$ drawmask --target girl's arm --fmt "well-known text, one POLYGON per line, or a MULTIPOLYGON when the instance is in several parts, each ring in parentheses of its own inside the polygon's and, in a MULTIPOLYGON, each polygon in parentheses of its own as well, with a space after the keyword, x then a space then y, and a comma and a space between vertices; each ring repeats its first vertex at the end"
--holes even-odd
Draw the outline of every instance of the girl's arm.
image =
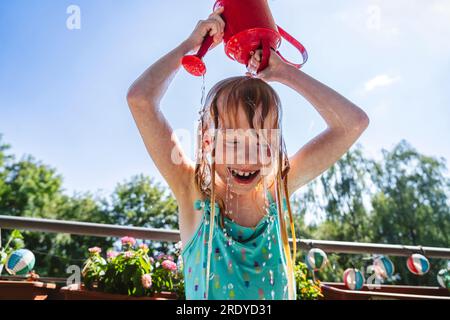
MULTIPOLYGON (((221 42, 223 36, 224 22, 220 18, 221 10, 218 10, 205 21, 200 21, 189 38, 150 67, 133 83, 128 92, 127 97, 128 104, 148 152, 177 199, 189 190, 193 180, 194 168, 194 162, 186 156, 166 119, 160 109, 160 103, 170 84, 180 67, 183 56, 194 50, 198 49, 207 34, 215 37, 216 45, 221 42)), ((180 100, 180 105, 184 104, 180 100)))
MULTIPOLYGON (((341 158, 357 140, 369 125, 369 118, 364 111, 332 89, 292 66, 282 61, 276 53, 272 52, 268 68, 256 76, 267 81, 275 81, 285 84, 296 91, 309 101, 327 123, 328 128, 305 145, 290 158, 291 169, 288 175, 288 189, 291 194, 321 174, 341 158)), ((260 51, 252 59, 249 66, 250 71, 257 69, 260 59, 260 51)))

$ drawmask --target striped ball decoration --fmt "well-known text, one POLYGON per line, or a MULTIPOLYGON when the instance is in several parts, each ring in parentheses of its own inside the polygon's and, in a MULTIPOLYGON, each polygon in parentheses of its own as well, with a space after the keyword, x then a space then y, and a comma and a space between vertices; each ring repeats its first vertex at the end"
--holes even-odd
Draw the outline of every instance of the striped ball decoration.
POLYGON ((413 254, 408 258, 407 263, 407 267, 410 272, 416 275, 423 275, 427 273, 430 269, 430 264, 427 258, 424 256, 420 254, 413 254))
POLYGON ((344 283, 347 288, 351 290, 361 290, 363 287, 365 280, 363 275, 361 271, 357 269, 353 268, 349 268, 344 271, 343 278, 344 283))
POLYGON ((5 266, 7 271, 12 275, 26 275, 33 270, 35 263, 35 257, 33 253, 29 250, 25 249, 21 249, 13 252, 9 257, 5 266))
POLYGON ((395 269, 393 262, 387 257, 382 255, 374 258, 373 264, 376 274, 384 278, 388 278, 393 276, 395 269))
POLYGON ((450 289, 450 269, 442 269, 438 272, 437 276, 437 280, 439 284, 442 288, 450 289))
POLYGON ((306 263, 309 269, 316 271, 320 270, 325 266, 328 261, 328 259, 326 254, 323 250, 316 248, 312 248, 308 253, 306 259, 306 263))

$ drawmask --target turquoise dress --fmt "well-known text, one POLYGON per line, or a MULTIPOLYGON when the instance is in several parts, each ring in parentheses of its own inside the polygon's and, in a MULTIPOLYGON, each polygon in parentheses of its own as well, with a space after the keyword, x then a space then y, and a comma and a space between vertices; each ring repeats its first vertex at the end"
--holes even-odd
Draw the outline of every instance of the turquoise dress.
POLYGON ((209 293, 207 298, 205 288, 209 229, 209 223, 211 207, 209 199, 203 201, 197 200, 194 205, 196 210, 202 210, 202 220, 193 236, 183 248, 182 255, 184 270, 186 300, 200 300, 204 299, 219 300, 277 300, 288 299, 288 283, 286 261, 282 247, 279 222, 276 205, 269 192, 269 212, 254 228, 241 226, 226 217, 224 219, 226 228, 220 229, 220 209, 216 203, 216 210, 215 225, 212 243, 212 256, 210 262, 209 293))

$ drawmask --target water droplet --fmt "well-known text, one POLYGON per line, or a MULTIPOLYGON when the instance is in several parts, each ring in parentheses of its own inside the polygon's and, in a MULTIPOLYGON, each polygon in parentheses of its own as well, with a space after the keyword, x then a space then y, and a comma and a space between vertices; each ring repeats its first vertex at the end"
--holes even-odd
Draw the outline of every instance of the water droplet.
POLYGON ((234 284, 230 283, 228 285, 228 289, 231 290, 232 290, 234 286, 232 285, 234 284))
POLYGON ((275 300, 275 292, 273 289, 271 292, 272 300, 275 300))
POLYGON ((274 284, 274 282, 273 271, 271 270, 269 270, 270 278, 270 283, 273 287, 274 284))

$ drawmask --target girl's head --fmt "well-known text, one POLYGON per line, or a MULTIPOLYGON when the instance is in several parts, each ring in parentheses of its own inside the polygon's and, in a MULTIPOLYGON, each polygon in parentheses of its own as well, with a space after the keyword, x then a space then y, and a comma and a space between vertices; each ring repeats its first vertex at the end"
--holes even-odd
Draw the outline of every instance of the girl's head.
POLYGON ((245 76, 243 77, 233 77, 221 81, 212 88, 207 97, 201 115, 201 121, 199 129, 197 172, 197 185, 203 194, 210 195, 211 191, 212 174, 231 187, 234 193, 242 194, 250 191, 262 183, 265 177, 274 177, 278 170, 285 171, 287 160, 281 133, 281 103, 278 95, 272 87, 262 80, 245 76))

